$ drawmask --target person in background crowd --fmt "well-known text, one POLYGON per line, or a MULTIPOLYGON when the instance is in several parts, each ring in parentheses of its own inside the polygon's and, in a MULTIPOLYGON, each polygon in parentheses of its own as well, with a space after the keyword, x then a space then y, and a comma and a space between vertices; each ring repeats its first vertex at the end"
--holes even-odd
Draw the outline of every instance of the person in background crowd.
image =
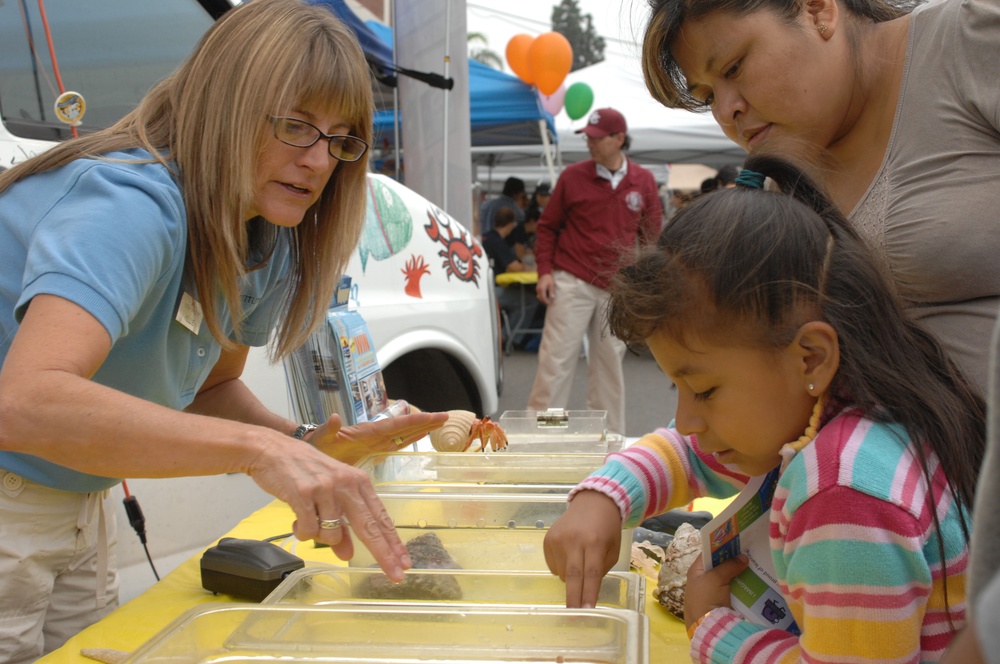
POLYGON ((665 208, 665 223, 678 212, 689 204, 695 197, 694 192, 670 189, 666 189, 666 196, 667 196, 665 208))
POLYGON ((494 218, 498 210, 505 208, 514 210, 517 222, 524 222, 524 210, 529 202, 524 181, 515 177, 508 177, 504 184, 501 195, 482 204, 479 213, 479 222, 480 236, 484 235, 494 227, 494 218))
POLYGON ((739 167, 734 165, 723 165, 717 172, 715 178, 718 182, 720 188, 730 188, 736 186, 735 181, 740 171, 739 167))
POLYGON ((537 186, 525 211, 524 222, 517 225, 511 234, 507 236, 507 242, 512 245, 517 253, 519 259, 527 260, 532 267, 534 263, 534 246, 537 223, 545 206, 551 198, 551 186, 546 182, 541 182, 537 186))
POLYGON ((391 450, 416 440, 447 419, 444 413, 418 413, 345 428, 337 415, 320 424, 292 422, 267 410, 240 379, 250 346, 266 345, 273 330, 272 357, 279 360, 300 346, 325 319, 326 306, 364 226, 368 142, 372 135, 373 101, 369 68, 354 35, 326 9, 295 0, 255 0, 233 8, 210 28, 187 61, 148 93, 135 109, 112 127, 65 142, 0 174, 0 522, 3 528, 0 573, 0 660, 7 663, 33 662, 109 612, 118 604, 115 510, 109 491, 125 477, 157 478, 242 472, 293 509, 295 537, 327 544, 342 560, 352 557, 357 536, 392 580, 401 581, 410 559, 366 473, 347 464, 370 452, 391 450))
POLYGON ((699 190, 699 195, 704 195, 720 188, 720 182, 716 176, 704 179, 701 183, 699 190))
MULTIPOLYGON (((501 208, 496 215, 494 228, 483 236, 483 248, 490 260, 495 275, 511 272, 523 272, 529 270, 528 266, 518 258, 513 248, 506 241, 517 225, 513 211, 509 208, 501 208)), ((508 286, 497 286, 497 300, 508 316, 521 315, 520 289, 525 288, 524 284, 512 284, 508 286)), ((525 310, 526 322, 534 321, 538 300, 532 292, 529 300, 526 293, 525 310)), ((523 334, 513 340, 516 346, 520 347, 524 344, 523 334)))
POLYGON ((612 107, 594 110, 579 133, 585 134, 591 159, 568 166, 560 177, 536 228, 537 298, 547 307, 539 355, 538 365, 527 408, 540 411, 552 407, 566 407, 584 336, 589 340, 587 408, 607 411, 608 430, 624 435, 625 388, 622 361, 626 345, 606 332, 603 316, 608 297, 606 289, 623 250, 654 242, 662 225, 662 207, 654 175, 625 156, 630 143, 625 117, 612 107))
POLYGON ((526 220, 531 220, 536 221, 541 218, 541 214, 548 203, 551 197, 552 192, 550 184, 546 182, 540 182, 533 193, 528 207, 525 212, 526 220))
POLYGON ((496 214, 494 221, 494 228, 483 235, 482 242, 484 250, 496 275, 508 272, 520 272, 525 270, 525 266, 518 258, 513 248, 507 243, 506 238, 514 231, 516 224, 515 212, 509 208, 501 208, 496 214))

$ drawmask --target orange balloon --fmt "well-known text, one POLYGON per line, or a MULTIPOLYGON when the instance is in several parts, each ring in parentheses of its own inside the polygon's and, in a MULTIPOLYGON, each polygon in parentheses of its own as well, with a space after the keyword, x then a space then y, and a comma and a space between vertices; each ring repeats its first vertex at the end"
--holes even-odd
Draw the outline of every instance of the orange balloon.
POLYGON ((542 94, 551 95, 559 88, 572 68, 573 58, 572 48, 566 37, 557 32, 548 32, 540 35, 532 42, 529 49, 528 58, 535 85, 542 94))
POLYGON ((530 85, 534 83, 533 72, 529 59, 529 50, 536 39, 527 34, 518 34, 511 38, 508 43, 506 49, 506 56, 508 64, 513 72, 524 82, 530 85))

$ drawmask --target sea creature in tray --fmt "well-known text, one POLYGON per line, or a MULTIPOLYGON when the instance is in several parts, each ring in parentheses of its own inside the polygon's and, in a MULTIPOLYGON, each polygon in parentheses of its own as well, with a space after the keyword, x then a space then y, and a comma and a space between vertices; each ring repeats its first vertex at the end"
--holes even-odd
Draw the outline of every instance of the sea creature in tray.
POLYGON ((449 418, 443 426, 429 434, 432 445, 438 452, 487 451, 498 451, 507 447, 508 443, 504 430, 488 417, 478 418, 471 411, 453 410, 448 412, 449 418))
POLYGON ((451 556, 435 532, 429 532, 409 540, 405 545, 413 563, 413 567, 402 583, 396 583, 383 574, 379 573, 363 579, 355 586, 354 591, 359 597, 371 599, 431 600, 457 601, 462 599, 463 593, 457 578, 453 575, 435 572, 421 574, 415 570, 449 570, 462 568, 451 556))

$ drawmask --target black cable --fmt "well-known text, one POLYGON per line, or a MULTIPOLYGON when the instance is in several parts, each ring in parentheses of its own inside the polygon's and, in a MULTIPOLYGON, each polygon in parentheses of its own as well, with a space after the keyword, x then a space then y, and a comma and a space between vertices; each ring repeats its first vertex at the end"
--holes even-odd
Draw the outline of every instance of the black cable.
POLYGON ((158 582, 160 578, 147 546, 147 540, 145 528, 145 519, 143 513, 135 496, 130 495, 127 486, 123 480, 123 488, 126 496, 123 501, 130 524, 138 536, 146 555, 155 578, 158 582))
POLYGON ((290 537, 295 533, 287 533, 270 537, 263 540, 265 542, 271 542, 285 539, 290 537))
POLYGON ((156 581, 160 581, 160 578, 154 564, 147 546, 143 541, 143 548, 145 552, 148 561, 150 565, 156 581))

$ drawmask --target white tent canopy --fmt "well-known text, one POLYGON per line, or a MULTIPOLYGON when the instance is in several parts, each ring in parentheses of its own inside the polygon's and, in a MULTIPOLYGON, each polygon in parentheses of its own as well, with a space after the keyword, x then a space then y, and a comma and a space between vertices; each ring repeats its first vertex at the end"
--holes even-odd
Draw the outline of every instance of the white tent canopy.
MULTIPOLYGON (((700 163, 718 168, 724 164, 741 163, 745 157, 745 151, 726 137, 710 113, 698 113, 665 107, 653 99, 645 87, 638 59, 618 57, 570 73, 566 81, 567 87, 578 81, 587 83, 595 93, 592 109, 613 106, 625 116, 632 141, 629 156, 637 162, 647 164, 682 163, 700 163)), ((557 130, 564 162, 569 163, 589 157, 583 136, 573 132, 586 124, 586 116, 574 122, 563 112, 557 116, 557 130)))
MULTIPOLYGON (((666 179, 663 165, 682 163, 697 163, 716 168, 726 164, 741 164, 746 155, 745 151, 727 138, 709 113, 699 113, 667 108, 652 99, 645 86, 638 58, 610 55, 605 61, 570 73, 565 80, 566 88, 578 81, 588 84, 594 92, 593 109, 611 106, 623 113, 628 124, 631 141, 629 156, 639 163, 650 166, 660 180, 666 179)), ((514 175, 529 181, 533 178, 547 178, 544 158, 538 145, 500 148, 473 148, 473 162, 479 166, 478 178, 495 180, 514 175), (483 165, 489 169, 489 175, 483 172, 483 165)), ((563 164, 573 163, 589 158, 584 138, 573 131, 584 126, 587 116, 573 122, 562 110, 556 117, 559 155, 563 164)))

